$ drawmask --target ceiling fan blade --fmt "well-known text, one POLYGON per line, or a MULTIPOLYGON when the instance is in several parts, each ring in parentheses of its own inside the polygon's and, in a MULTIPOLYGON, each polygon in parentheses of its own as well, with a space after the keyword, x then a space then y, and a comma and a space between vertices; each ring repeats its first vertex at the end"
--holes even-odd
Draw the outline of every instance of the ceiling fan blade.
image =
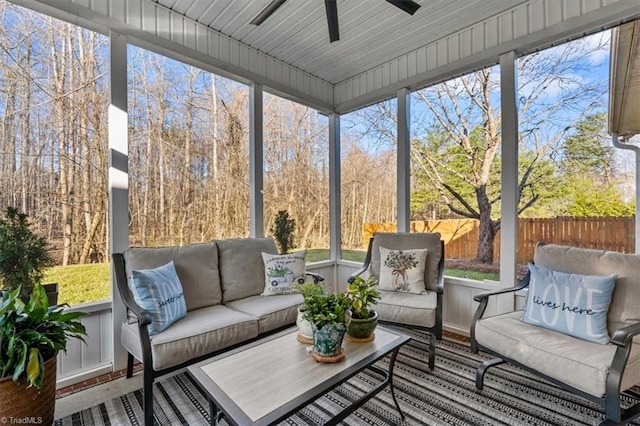
POLYGON ((255 25, 259 25, 262 23, 282 5, 286 0, 273 0, 249 23, 255 25))
POLYGON ((412 15, 421 7, 421 5, 411 0, 385 0, 391 4, 412 15))
POLYGON ((325 0, 325 6, 328 26, 330 42, 333 42, 339 40, 339 28, 338 21, 337 0, 325 0))

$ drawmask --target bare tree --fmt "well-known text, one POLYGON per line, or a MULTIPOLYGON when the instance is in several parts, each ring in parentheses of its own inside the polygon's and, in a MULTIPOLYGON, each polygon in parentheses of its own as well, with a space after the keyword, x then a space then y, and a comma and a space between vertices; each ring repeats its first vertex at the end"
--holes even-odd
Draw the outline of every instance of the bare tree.
MULTIPOLYGON (((426 123, 430 136, 412 143, 412 156, 416 165, 426 174, 439 193, 443 202, 458 215, 479 220, 479 237, 476 260, 486 263, 493 262, 493 242, 501 220, 493 209, 500 200, 499 164, 498 160, 503 141, 500 134, 499 85, 498 69, 494 66, 415 92, 415 98, 430 117, 426 123)), ((518 61, 520 134, 519 139, 520 151, 526 154, 521 157, 518 205, 519 212, 523 212, 538 200, 540 190, 546 183, 536 171, 542 161, 548 161, 558 149, 567 130, 595 108, 601 107, 606 87, 602 82, 592 82, 580 77, 579 72, 590 66, 589 55, 594 50, 588 39, 581 39, 552 49, 523 57, 518 61)))

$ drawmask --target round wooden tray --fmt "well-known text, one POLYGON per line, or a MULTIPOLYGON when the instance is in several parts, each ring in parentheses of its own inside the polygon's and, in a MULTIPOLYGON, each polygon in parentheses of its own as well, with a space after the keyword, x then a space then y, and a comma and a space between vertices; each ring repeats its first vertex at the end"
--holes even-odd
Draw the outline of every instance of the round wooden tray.
POLYGON ((359 338, 353 337, 348 334, 345 335, 345 340, 355 343, 364 343, 373 341, 375 338, 375 333, 373 333, 367 337, 363 338, 359 338))
POLYGON ((313 344, 313 338, 310 338, 306 337, 299 332, 297 334, 297 340, 301 343, 309 345, 309 344, 313 344))
POLYGON ((329 363, 333 363, 338 362, 344 359, 346 355, 345 356, 344 348, 341 348, 341 350, 337 355, 333 356, 322 356, 318 354, 312 349, 310 352, 311 356, 318 362, 329 363))

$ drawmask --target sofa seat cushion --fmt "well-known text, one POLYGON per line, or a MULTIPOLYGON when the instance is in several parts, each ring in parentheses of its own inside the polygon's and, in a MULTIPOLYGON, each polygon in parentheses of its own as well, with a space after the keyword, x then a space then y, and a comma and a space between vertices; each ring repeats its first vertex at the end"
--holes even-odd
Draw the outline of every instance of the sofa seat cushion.
POLYGON ((225 305, 226 306, 252 316, 258 319, 258 332, 261 334, 287 325, 291 325, 295 324, 297 316, 297 308, 304 303, 301 294, 286 294, 284 295, 272 296, 268 297, 262 296, 254 296, 236 300, 225 305))
MULTIPOLYGON (((183 318, 179 320, 163 331, 151 337, 151 348, 153 359, 153 370, 159 370, 174 366, 193 359, 256 337, 258 333, 258 321, 252 316, 221 305, 217 305, 191 311, 183 318)), ((125 321, 122 326, 122 333, 121 340, 124 347, 138 360, 143 360, 137 323, 131 324, 125 321)))
MULTIPOLYGON (((599 398, 605 395, 606 378, 617 347, 612 344, 602 345, 577 338, 555 331, 521 322, 523 311, 519 311, 486 318, 478 321, 475 328, 475 338, 480 345, 546 375, 599 398)), ((640 382, 640 369, 632 367, 640 362, 640 344, 634 343, 622 381, 622 391, 640 382)))
POLYGON ((434 327, 436 324, 437 292, 430 291, 420 294, 380 290, 381 298, 373 308, 378 314, 380 321, 385 321, 409 325, 427 327, 434 327))

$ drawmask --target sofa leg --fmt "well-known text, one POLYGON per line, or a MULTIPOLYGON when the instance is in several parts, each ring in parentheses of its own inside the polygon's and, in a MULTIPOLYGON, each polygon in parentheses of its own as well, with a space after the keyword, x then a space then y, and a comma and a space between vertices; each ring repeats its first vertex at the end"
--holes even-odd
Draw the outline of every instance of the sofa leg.
POLYGON ((620 424, 621 420, 621 411, 619 395, 607 395, 605 399, 605 404, 606 420, 601 424, 620 424))
POLYGON ((430 335, 428 362, 428 365, 430 370, 434 370, 435 366, 435 357, 436 341, 437 337, 435 333, 431 332, 430 335))
POLYGON ((144 422, 145 426, 153 426, 153 383, 154 379, 152 369, 145 364, 144 367, 144 375, 143 379, 144 383, 143 388, 143 400, 144 418, 144 422))
POLYGON ((505 362, 502 358, 496 358, 494 359, 488 360, 482 363, 478 368, 476 374, 476 388, 482 391, 483 387, 484 376, 488 368, 501 364, 505 362))
POLYGON ((126 379, 131 378, 133 374, 133 368, 134 358, 132 354, 130 353, 128 353, 127 360, 126 379))

